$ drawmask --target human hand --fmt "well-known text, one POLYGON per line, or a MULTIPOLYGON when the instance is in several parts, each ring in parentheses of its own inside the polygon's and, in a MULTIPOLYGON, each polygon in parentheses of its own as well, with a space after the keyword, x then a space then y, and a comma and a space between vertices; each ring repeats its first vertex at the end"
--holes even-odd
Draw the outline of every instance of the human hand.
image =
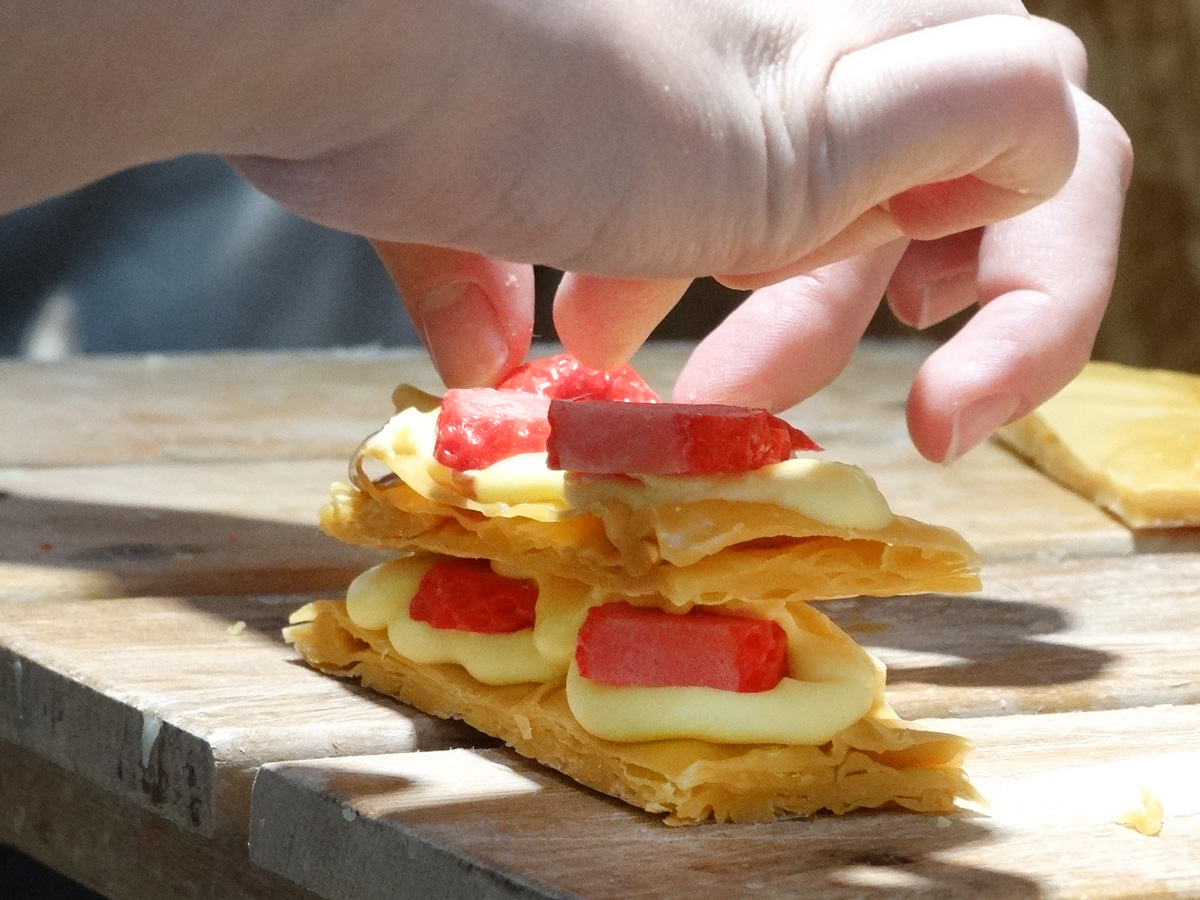
POLYGON ((520 362, 531 339, 534 261, 567 270, 555 304, 559 336, 578 357, 598 367, 620 363, 635 350, 696 275, 715 274, 731 286, 761 288, 699 347, 676 386, 676 398, 787 406, 818 389, 842 368, 885 288, 899 317, 920 327, 977 302, 983 309, 921 369, 909 401, 910 430, 919 449, 932 459, 952 459, 1001 422, 1039 403, 1076 372, 1088 355, 1113 277, 1119 218, 1132 153, 1121 126, 1080 90, 1085 62, 1079 41, 1064 29, 1029 18, 1017 0, 842 0, 586 0, 549 6, 524 0, 364 0, 329 5, 297 0, 204 4, 127 0, 67 10, 63 0, 0 0, 11 35, 0 97, 0 211, 16 208, 136 164, 190 152, 219 152, 268 193, 309 218, 376 239, 447 384, 488 383, 520 362))
POLYGON ((699 348, 677 384, 676 397, 786 406, 821 387, 842 367, 886 285, 900 317, 925 325, 977 300, 985 306, 966 329, 931 358, 914 385, 909 416, 916 445, 931 458, 955 457, 991 426, 1045 398, 1086 359, 1112 276, 1119 211, 1130 158, 1127 138, 1109 115, 1067 82, 1082 83, 1083 56, 1073 35, 1029 19, 1016 0, 850 0, 837 4, 800 0, 587 0, 548 7, 523 0, 378 0, 291 8, 296 0, 230 5, 231 16, 191 4, 118 2, 62 15, 16 0, 3 6, 20 40, 9 47, 10 73, 25 74, 0 101, 6 134, 0 154, 0 208, 13 208, 137 163, 189 152, 221 152, 261 188, 308 217, 377 239, 448 384, 485 383, 520 362, 531 338, 533 262, 568 270, 557 300, 558 333, 575 354, 596 366, 618 363, 635 349, 695 275, 716 274, 729 285, 762 288, 699 348))
POLYGON ((1065 385, 1087 362, 1111 291, 1116 265, 1121 214, 1133 159, 1128 137, 1109 113, 1082 91, 1087 61, 1076 36, 1060 26, 1042 20, 1037 23, 1053 41, 1071 84, 1071 99, 1080 133, 1079 154, 1067 183, 1047 201, 1014 218, 928 240, 897 242, 757 291, 697 348, 676 385, 676 399, 736 402, 782 409, 818 390, 840 372, 865 329, 883 289, 898 319, 922 329, 977 304, 980 308, 963 329, 930 356, 917 375, 908 399, 908 426, 915 445, 928 458, 948 464, 987 437, 997 427, 1027 413, 1065 385))
MULTIPOLYGON (((1086 361, 1112 285, 1120 214, 1131 158, 1127 137, 1110 115, 1080 90, 1087 64, 1077 39, 1058 25, 1024 18, 1013 4, 950 3, 928 29, 913 31, 911 9, 900 3, 872 13, 851 3, 837 16, 812 4, 792 4, 775 47, 796 43, 758 93, 730 99, 729 116, 754 108, 770 127, 755 138, 724 125, 717 148, 701 139, 683 171, 648 172, 640 155, 647 147, 676 163, 686 142, 660 127, 639 139, 624 135, 632 182, 615 212, 608 198, 589 198, 562 218, 561 244, 569 256, 545 255, 545 246, 503 247, 507 255, 606 274, 565 276, 556 302, 556 321, 562 341, 580 358, 598 367, 623 362, 681 295, 693 274, 717 272, 728 285, 760 289, 698 348, 676 385, 676 399, 787 407, 828 383, 843 368, 885 290, 899 318, 925 328, 977 302, 981 312, 924 365, 910 395, 909 420, 914 443, 928 458, 949 461, 1060 388, 1086 361), (580 226, 604 235, 590 244, 571 241, 580 226), (1012 14, 1005 18, 961 18, 1000 8, 1012 14), (821 77, 794 68, 816 57, 821 77), (599 211, 612 219, 607 234, 591 218, 599 211), (720 153, 733 145, 742 150, 727 161, 720 153), (675 149, 654 150, 656 136, 675 149), (613 279, 610 275, 675 277, 613 279)), ((520 361, 528 343, 532 283, 526 267, 485 260, 476 253, 380 244, 382 251, 443 373, 453 383, 483 383, 520 361)), ((722 99, 719 67, 704 66, 714 96, 722 99)), ((583 163, 576 168, 580 193, 596 186, 583 163)), ((554 206, 554 179, 543 196, 554 206)), ((497 210, 518 217, 520 208, 497 210)))

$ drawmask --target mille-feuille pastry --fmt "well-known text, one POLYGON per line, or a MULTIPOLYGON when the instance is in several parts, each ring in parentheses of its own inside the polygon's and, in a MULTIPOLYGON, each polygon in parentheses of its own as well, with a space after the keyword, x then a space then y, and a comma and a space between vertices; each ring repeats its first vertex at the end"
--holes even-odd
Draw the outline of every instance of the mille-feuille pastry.
POLYGON ((1135 368, 1113 363, 1091 362, 1067 387, 1030 414, 998 431, 997 439, 1051 477, 1109 511, 1133 528, 1158 528, 1200 525, 1200 376, 1164 370, 1135 368))
POLYGON ((961 768, 968 745, 955 736, 925 731, 898 720, 884 699, 884 667, 809 603, 839 597, 971 590, 978 586, 976 555, 957 534, 894 515, 866 474, 851 466, 792 455, 814 447, 805 435, 763 411, 658 404, 633 372, 593 373, 561 357, 532 364, 497 391, 448 392, 444 400, 398 390, 396 417, 359 448, 352 465, 353 484, 336 485, 321 522, 336 537, 402 554, 356 579, 344 601, 319 601, 296 612, 286 635, 316 669, 351 678, 432 714, 462 720, 582 783, 677 822, 751 821, 883 805, 943 813, 974 794, 961 768))

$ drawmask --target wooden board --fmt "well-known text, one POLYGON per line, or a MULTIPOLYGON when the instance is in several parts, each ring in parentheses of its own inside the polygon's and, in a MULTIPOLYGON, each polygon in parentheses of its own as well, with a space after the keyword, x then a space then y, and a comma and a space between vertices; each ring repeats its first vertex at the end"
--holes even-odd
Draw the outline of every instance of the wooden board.
MULTIPOLYGON (((947 467, 920 458, 908 436, 904 412, 909 386, 934 345, 921 341, 866 342, 832 384, 786 413, 786 418, 813 435, 826 450, 826 457, 862 466, 877 482, 894 510, 900 514, 953 527, 964 535, 988 561, 1043 557, 1119 555, 1134 551, 1136 540, 1129 530, 1085 500, 1034 471, 1008 451, 987 442, 947 467)), ((1190 536, 1194 548, 1200 551, 1200 538, 1190 536)))
MULTIPOLYGON (((34 419, 29 442, 24 428, 0 437, 0 458, 27 459, 24 467, 0 468, 0 599, 323 590, 342 589, 355 574, 382 557, 325 539, 315 530, 316 514, 333 480, 343 479, 350 450, 386 417, 391 383, 406 378, 431 388, 432 373, 422 358, 384 356, 246 356, 100 360, 83 369, 80 363, 9 369, 28 392, 6 400, 34 419), (95 412, 68 428, 53 397, 74 398, 95 412), (312 419, 323 417, 329 442, 314 441, 312 419), (287 391, 322 398, 310 410, 287 391), (42 446, 36 436, 58 429, 53 448, 42 446), (78 457, 80 465, 50 464, 78 457)), ((859 355, 836 384, 789 415, 822 436, 829 457, 860 464, 875 477, 895 511, 958 528, 988 560, 1129 554, 1136 548, 1129 530, 996 447, 986 444, 950 468, 922 461, 908 442, 897 406, 927 347, 883 345, 859 355)), ((687 348, 674 346, 642 353, 641 366, 659 389, 666 393, 687 348)), ((1200 536, 1192 534, 1191 545, 1200 550, 1200 536)))
MULTIPOLYGON (((327 500, 330 482, 345 479, 345 459, 193 463, 170 462, 51 468, 0 469, 0 597, 19 598, 298 591, 342 589, 354 575, 383 558, 381 554, 345 545, 319 534, 316 511, 327 500)), ((958 528, 989 561, 1036 556, 1064 557, 1131 554, 1135 548, 1132 533, 1074 495, 1035 474, 998 447, 981 447, 958 467, 943 468, 921 460, 911 448, 875 448, 859 445, 846 448, 840 458, 859 462, 873 475, 896 512, 958 528)))
POLYGON ((432 718, 345 683, 319 675, 302 664, 279 635, 289 612, 304 600, 296 597, 153 598, 9 604, 0 618, 0 739, 20 746, 96 784, 124 802, 136 803, 180 826, 204 834, 245 831, 251 780, 261 762, 302 757, 495 744, 461 725, 432 718))
POLYGON ((366 435, 383 424, 392 411, 390 392, 402 378, 434 391, 439 383, 424 353, 416 349, 365 353, 247 353, 122 357, 82 357, 41 365, 0 360, 0 420, 12 425, 0 437, 0 466, 66 466, 152 460, 192 460, 345 458, 366 435))
MULTIPOLYGON (((423 350, 404 349, 308 353, 237 353, 120 357, 81 357, 42 365, 0 360, 0 421, 21 424, 0 434, 0 467, 61 466, 160 460, 344 458, 391 414, 390 392, 402 380, 437 394, 443 387, 423 350)), ((903 407, 908 385, 932 346, 926 342, 868 342, 836 382, 792 411, 801 427, 811 428, 823 443, 901 444, 905 439, 903 407)), ((667 343, 645 348, 633 361, 652 386, 666 397, 691 348, 687 343, 667 343)), ((531 355, 547 355, 561 348, 540 344, 531 355)))
MULTIPOLYGON (((787 415, 829 447, 827 456, 865 465, 898 512, 957 527, 984 552, 986 585, 979 597, 838 602, 826 607, 852 634, 890 663, 893 703, 907 716, 937 716, 979 741, 976 780, 997 798, 1031 797, 1037 807, 1036 829, 1007 807, 950 819, 870 814, 764 827, 675 830, 499 750, 475 733, 438 722, 300 666, 278 635, 286 613, 317 591, 337 595, 350 577, 378 557, 325 540, 316 530, 316 511, 354 446, 390 414, 389 392, 401 380, 437 391, 437 378, 421 353, 271 354, 77 360, 53 365, 0 364, 0 414, 21 425, 0 435, 0 838, 119 898, 170 896, 312 896, 253 866, 246 852, 251 780, 264 762, 254 819, 255 858, 325 896, 553 897, 668 896, 686 886, 727 896, 993 896, 1130 898, 1152 892, 1197 896, 1193 794, 1176 792, 1162 837, 1149 839, 1115 826, 1105 790, 1132 805, 1141 771, 1160 777, 1195 770, 1200 650, 1194 597, 1200 547, 1197 533, 1137 536, 993 446, 982 447, 945 469, 920 460, 907 441, 902 412, 907 386, 929 347, 868 344, 834 385, 787 415), (1045 861, 1065 855, 1070 871, 1050 872, 1045 861)), ((690 348, 680 345, 647 349, 637 365, 665 394, 690 348)))
MULTIPOLYGON (((307 670, 278 636, 287 615, 303 597, 186 598, 180 597, 9 604, 0 623, 0 735, 177 821, 206 833, 243 822, 248 777, 262 761, 478 741, 478 737, 413 715, 397 714, 394 705, 307 670)), ((1200 578, 1200 556, 1181 555, 1013 564, 990 570, 987 588, 978 596, 839 601, 822 607, 890 665, 889 696, 899 713, 908 717, 991 716, 1021 712, 1101 709, 1200 702, 1200 625, 1194 613, 1194 586, 1200 578)))
POLYGON ((820 605, 857 640, 877 654, 888 666, 888 696, 902 717, 969 717, 1200 703, 1200 617, 1197 613, 1196 586, 1200 581, 1200 555, 1182 553, 1099 559, 1037 560, 986 567, 984 589, 976 594, 837 601, 820 605))
MULTIPOLYGON (((874 478, 894 512, 924 521, 945 525, 959 531, 988 562, 1033 558, 1120 556, 1134 552, 1137 538, 1124 526, 1082 498, 1038 474, 1007 451, 992 443, 981 445, 948 467, 923 460, 905 437, 904 442, 896 445, 848 443, 828 450, 840 460, 859 465, 874 478)), ((1191 546, 1200 551, 1200 537, 1191 536, 1191 546)))
POLYGON ((1200 749, 1193 738, 1200 727, 1200 709, 1186 708, 998 718, 933 724, 967 728, 979 745, 972 766, 979 786, 992 800, 992 808, 942 816, 871 812, 765 825, 668 828, 655 819, 583 790, 505 751, 468 751, 275 764, 264 767, 255 784, 251 839, 251 859, 333 900, 386 900, 435 896, 476 900, 585 897, 589 900, 668 900, 706 896, 781 900, 805 896, 840 900, 865 896, 967 898, 1200 897, 1200 749), (1161 799, 1165 810, 1161 834, 1148 837, 1116 823, 1121 814, 1140 804, 1143 786, 1161 799))

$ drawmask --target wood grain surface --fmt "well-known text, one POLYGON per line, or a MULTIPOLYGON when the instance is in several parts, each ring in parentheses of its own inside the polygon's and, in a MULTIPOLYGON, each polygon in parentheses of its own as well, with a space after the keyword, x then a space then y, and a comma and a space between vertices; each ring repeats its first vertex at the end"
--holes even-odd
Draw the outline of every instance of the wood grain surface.
POLYGON ((300 663, 280 635, 288 615, 305 597, 149 598, 8 604, 0 618, 0 739, 17 744, 111 792, 116 798, 146 807, 179 826, 205 834, 246 830, 250 785, 257 766, 267 760, 367 752, 404 751, 496 743, 463 726, 429 717, 387 699, 320 675, 300 663))
POLYGON ((778 900, 797 897, 1018 898, 1200 896, 1200 841, 1195 840, 1200 807, 1200 749, 1192 739, 1200 727, 1200 711, 1187 708, 1011 717, 929 723, 961 730, 979 743, 972 771, 992 806, 945 817, 868 812, 767 825, 666 827, 650 816, 584 790, 506 751, 453 751, 266 765, 255 784, 251 858, 335 900, 438 898, 588 898, 592 900, 670 900, 708 896, 778 900), (1143 787, 1163 801, 1162 833, 1151 838, 1116 823, 1127 810, 1141 803, 1143 787), (316 845, 329 851, 315 857, 304 852, 316 845))
POLYGON ((1184 553, 1101 559, 1033 560, 986 567, 983 591, 959 596, 920 595, 875 601, 864 599, 831 602, 820 606, 854 638, 877 655, 888 667, 888 696, 899 714, 910 718, 1001 716, 1014 714, 1114 709, 1200 703, 1200 617, 1197 613, 1197 586, 1200 582, 1200 555, 1184 553))
MULTIPOLYGON (((0 420, 10 425, 0 433, 0 467, 68 466, 166 460, 197 462, 323 458, 345 461, 358 444, 392 415, 391 392, 401 381, 438 394, 443 388, 423 349, 299 353, 234 353, 121 357, 78 357, 47 365, 0 360, 0 420)), ((687 352, 687 344, 658 347, 635 360, 649 382, 666 393, 687 352)))
MULTIPOLYGON (((826 456, 864 465, 897 512, 959 528, 985 557, 984 590, 973 596, 837 601, 825 610, 890 665, 890 701, 905 716, 928 717, 977 741, 969 770, 994 807, 945 818, 870 813, 767 826, 674 829, 514 756, 475 734, 304 668, 279 633, 289 611, 313 596, 337 596, 351 577, 379 557, 326 539, 316 528, 316 511, 355 445, 391 414, 390 391, 402 380, 436 391, 433 369, 416 353, 281 354, 85 359, 50 365, 0 364, 0 415, 20 426, 0 433, 0 839, 117 898, 222 897, 680 897, 703 890, 731 897, 1200 897, 1200 814, 1195 794, 1200 702, 1199 533, 1135 534, 991 444, 947 468, 925 463, 908 444, 903 417, 904 394, 929 345, 868 343, 837 382, 787 415, 827 447, 826 456), (1161 836, 1149 838, 1114 823, 1145 785, 1161 796, 1167 811, 1161 836)), ((669 344, 643 351, 636 364, 665 394, 689 347, 669 344)))
POLYGON ((158 355, 135 357, 79 357, 45 365, 0 360, 0 420, 10 424, 0 439, 0 466, 65 466, 153 460, 204 461, 251 459, 346 458, 365 436, 385 421, 392 411, 390 395, 397 382, 405 380, 436 390, 437 378, 423 353, 416 350, 363 353, 158 355))
MULTIPOLYGON (((345 478, 347 458, 357 443, 387 420, 392 386, 404 380, 433 390, 431 368, 421 355, 400 352, 380 357, 362 354, 133 358, 34 366, 0 365, 0 382, 14 388, 0 397, 21 426, 0 436, 0 504, 0 594, 10 599, 284 592, 339 589, 378 557, 319 535, 315 522, 331 481, 345 478), (55 397, 72 398, 65 413, 55 397)), ((871 344, 832 386, 788 414, 817 437, 830 457, 862 465, 874 476, 896 512, 959 529, 987 559, 1115 555, 1134 552, 1131 532, 1079 497, 1028 470, 1025 464, 992 444, 980 447, 956 466, 940 467, 920 458, 907 440, 902 413, 905 387, 929 349, 925 344, 871 344)), ((642 352, 637 362, 649 381, 666 395, 688 347, 670 344, 642 352)))

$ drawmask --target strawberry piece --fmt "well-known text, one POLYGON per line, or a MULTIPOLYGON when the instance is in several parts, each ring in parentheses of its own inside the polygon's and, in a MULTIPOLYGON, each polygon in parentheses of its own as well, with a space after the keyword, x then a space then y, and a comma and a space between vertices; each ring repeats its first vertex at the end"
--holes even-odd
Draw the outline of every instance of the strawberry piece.
POLYGON ((482 469, 500 460, 517 454, 544 450, 549 432, 547 417, 550 399, 529 393, 482 388, 448 390, 443 398, 437 420, 434 459, 452 469, 461 471, 482 469))
POLYGON ((535 581, 509 578, 495 573, 486 559, 439 559, 425 573, 409 606, 410 617, 439 629, 452 629, 480 633, 510 633, 533 627, 538 589, 535 581))
POLYGON ((695 608, 683 615, 617 602, 591 608, 578 634, 575 658, 581 676, 601 683, 653 687, 678 686, 700 686, 745 693, 771 690, 787 673, 787 643, 784 629, 776 622, 742 616, 726 615, 695 608))
POLYGON ((790 458, 792 451, 821 449, 807 435, 765 410, 730 406, 662 403, 638 404, 603 401, 552 401, 549 409, 550 434, 547 445, 549 467, 588 474, 702 475, 745 472, 790 458))
POLYGON ((635 402, 658 402, 660 397, 629 365, 613 370, 596 370, 585 366, 567 352, 552 357, 534 360, 517 368, 497 385, 498 389, 534 393, 540 396, 566 400, 581 399, 617 400, 635 402))

